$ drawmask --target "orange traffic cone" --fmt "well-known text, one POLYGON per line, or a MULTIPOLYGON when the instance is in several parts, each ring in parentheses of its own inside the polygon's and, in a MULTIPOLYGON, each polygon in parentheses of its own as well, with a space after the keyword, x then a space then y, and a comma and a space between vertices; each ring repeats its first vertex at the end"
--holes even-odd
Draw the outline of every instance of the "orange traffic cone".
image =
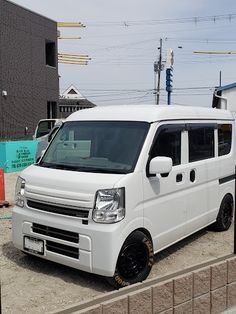
POLYGON ((5 189, 4 174, 4 169, 0 169, 0 208, 4 207, 8 207, 9 205, 9 201, 8 203, 5 199, 5 189))

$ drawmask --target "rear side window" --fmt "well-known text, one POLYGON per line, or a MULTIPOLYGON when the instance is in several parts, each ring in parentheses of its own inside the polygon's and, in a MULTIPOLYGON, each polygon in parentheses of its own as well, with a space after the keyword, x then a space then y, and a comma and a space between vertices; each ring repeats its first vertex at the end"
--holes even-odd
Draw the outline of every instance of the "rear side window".
POLYGON ((196 161, 210 158, 214 157, 214 125, 203 125, 199 124, 201 125, 193 125, 189 126, 188 134, 189 140, 189 162, 193 162, 196 161))
POLYGON ((232 140, 232 125, 230 124, 222 124, 218 125, 218 156, 226 155, 230 153, 232 140))
POLYGON ((165 126, 164 128, 160 128, 154 144, 152 148, 151 154, 151 158, 158 157, 156 156, 161 156, 170 157, 171 158, 173 162, 173 166, 178 165, 181 163, 181 134, 182 128, 177 126, 171 125, 169 126, 165 126))

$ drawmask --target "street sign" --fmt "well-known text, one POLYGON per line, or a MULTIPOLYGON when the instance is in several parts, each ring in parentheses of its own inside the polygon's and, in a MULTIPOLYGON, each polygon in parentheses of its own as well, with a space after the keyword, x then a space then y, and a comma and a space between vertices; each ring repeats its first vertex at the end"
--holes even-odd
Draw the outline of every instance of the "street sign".
POLYGON ((38 143, 38 141, 34 140, 30 141, 21 141, 5 142, 1 142, 0 145, 0 168, 3 168, 6 173, 11 172, 15 172, 22 171, 22 170, 35 162, 36 150, 38 143))

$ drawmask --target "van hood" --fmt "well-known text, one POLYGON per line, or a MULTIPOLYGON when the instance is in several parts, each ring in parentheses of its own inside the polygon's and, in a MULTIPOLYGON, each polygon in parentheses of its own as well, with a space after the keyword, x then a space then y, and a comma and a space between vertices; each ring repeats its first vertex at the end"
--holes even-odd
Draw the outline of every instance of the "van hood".
POLYGON ((45 202, 53 203, 61 205, 65 205, 88 208, 93 208, 97 190, 102 189, 109 189, 117 186, 118 181, 122 179, 126 174, 109 174, 99 173, 81 172, 46 168, 35 165, 33 165, 22 171, 20 176, 26 181, 25 188, 25 197, 28 199, 45 202))

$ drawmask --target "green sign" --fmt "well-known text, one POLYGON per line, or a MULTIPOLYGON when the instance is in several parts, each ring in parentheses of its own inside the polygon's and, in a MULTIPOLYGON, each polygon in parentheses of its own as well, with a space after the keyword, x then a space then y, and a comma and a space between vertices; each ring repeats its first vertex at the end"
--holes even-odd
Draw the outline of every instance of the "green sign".
POLYGON ((5 142, 1 142, 0 145, 0 168, 4 168, 5 172, 16 172, 21 171, 32 164, 35 163, 36 154, 36 150, 38 142, 35 140, 33 141, 27 141, 5 142))

